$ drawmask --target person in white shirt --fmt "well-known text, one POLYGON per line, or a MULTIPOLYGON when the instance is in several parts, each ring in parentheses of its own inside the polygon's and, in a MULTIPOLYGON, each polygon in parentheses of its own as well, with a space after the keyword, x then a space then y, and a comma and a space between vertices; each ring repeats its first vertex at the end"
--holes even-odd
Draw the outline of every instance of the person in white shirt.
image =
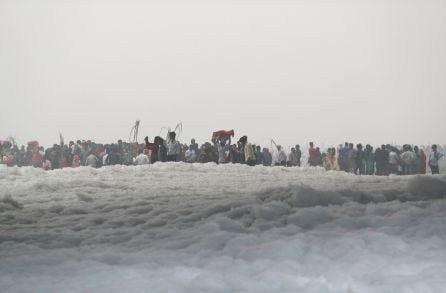
POLYGON ((150 160, 146 153, 148 153, 148 150, 146 149, 145 148, 143 153, 143 150, 139 150, 139 153, 137 157, 135 158, 134 159, 134 164, 137 165, 142 165, 149 164, 150 162, 150 160))
POLYGON ((93 152, 91 152, 86 159, 85 164, 85 166, 89 166, 93 168, 96 168, 97 166, 98 160, 96 156, 95 156, 93 152))
POLYGON ((195 162, 197 157, 195 150, 190 148, 186 146, 185 158, 186 162, 191 163, 195 162))
POLYGON ((281 146, 279 145, 277 146, 278 154, 276 166, 286 166, 287 156, 285 152, 281 146))
POLYGON ((231 144, 231 137, 220 140, 220 139, 213 140, 215 146, 216 146, 218 154, 218 162, 219 164, 223 164, 228 162, 227 157, 228 159, 228 154, 231 144))
POLYGON ((389 162, 388 166, 389 170, 389 173, 394 174, 398 174, 399 170, 399 163, 400 159, 396 149, 392 147, 390 150, 389 155, 389 162))
POLYGON ((181 151, 181 146, 179 142, 175 139, 176 135, 176 133, 174 132, 170 132, 169 135, 169 139, 166 146, 167 148, 167 161, 171 161, 176 162, 181 151))
POLYGON ((432 150, 429 156, 429 160, 428 163, 431 169, 432 174, 439 174, 439 161, 443 156, 444 155, 437 151, 437 145, 433 144, 435 145, 432 145, 432 150))

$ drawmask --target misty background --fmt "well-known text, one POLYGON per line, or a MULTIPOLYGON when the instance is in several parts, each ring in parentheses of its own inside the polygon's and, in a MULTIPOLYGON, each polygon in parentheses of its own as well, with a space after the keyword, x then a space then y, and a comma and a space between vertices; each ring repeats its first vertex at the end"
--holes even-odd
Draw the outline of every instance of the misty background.
POLYGON ((60 130, 66 140, 89 139, 105 143, 128 139, 130 130, 137 118, 141 120, 139 142, 147 134, 152 141, 163 127, 174 127, 179 122, 184 123, 180 142, 187 142, 194 136, 200 144, 209 140, 213 130, 235 129, 237 139, 244 134, 255 144, 269 145, 271 138, 282 145, 307 144, 310 140, 327 145, 348 141, 377 144, 386 143, 446 143, 445 121, 446 91, 446 2, 441 0, 415 1, 343 1, 93 1, 20 1, 0 0, 0 140, 12 135, 22 144, 35 139, 47 146, 58 142, 60 130))

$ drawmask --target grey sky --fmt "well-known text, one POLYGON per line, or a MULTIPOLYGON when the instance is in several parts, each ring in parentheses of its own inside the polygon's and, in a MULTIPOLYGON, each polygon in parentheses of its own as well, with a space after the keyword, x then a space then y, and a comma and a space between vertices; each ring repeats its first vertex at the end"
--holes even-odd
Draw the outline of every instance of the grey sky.
POLYGON ((99 142, 111 142, 121 138, 128 139, 130 129, 137 118, 141 119, 140 140, 147 134, 152 140, 164 125, 173 127, 182 120, 184 132, 180 140, 185 141, 195 136, 200 143, 209 140, 212 131, 223 129, 236 129, 236 138, 245 133, 253 143, 268 144, 271 138, 284 145, 313 141, 337 144, 346 140, 367 143, 446 143, 445 119, 446 95, 446 0, 402 1, 344 1, 338 0, 312 1, 45 1, 0 0, 0 95, 2 112, 0 118, 0 139, 13 134, 22 143, 36 138, 46 146, 58 141, 58 130, 68 139, 94 139, 99 142))

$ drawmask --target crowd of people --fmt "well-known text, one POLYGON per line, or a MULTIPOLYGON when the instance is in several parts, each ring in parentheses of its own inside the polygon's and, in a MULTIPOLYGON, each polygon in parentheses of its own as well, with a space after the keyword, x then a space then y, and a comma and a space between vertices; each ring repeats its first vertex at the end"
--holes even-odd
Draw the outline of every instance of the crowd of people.
POLYGON ((156 162, 174 162, 203 163, 214 162, 218 164, 232 163, 236 164, 298 167, 305 165, 323 167, 327 170, 337 170, 362 175, 382 175, 397 174, 401 175, 418 174, 426 174, 428 165, 432 174, 439 174, 439 162, 443 155, 436 144, 431 146, 427 155, 425 150, 417 146, 407 145, 398 147, 387 144, 374 149, 371 145, 354 144, 347 142, 337 148, 333 147, 327 149, 323 152, 310 141, 307 154, 303 155, 300 145, 296 145, 287 153, 282 146, 274 144, 269 148, 251 144, 246 136, 242 136, 236 143, 231 143, 232 131, 214 132, 211 142, 207 142, 199 146, 193 138, 189 145, 180 143, 176 138, 176 132, 169 132, 166 138, 156 136, 152 143, 146 136, 143 143, 127 143, 120 140, 116 143, 108 144, 101 144, 86 140, 70 141, 67 145, 63 141, 45 149, 36 140, 20 147, 6 140, 0 143, 0 163, 9 166, 31 166, 48 170, 70 167, 89 166, 95 168, 110 165, 137 165, 152 164, 156 162))

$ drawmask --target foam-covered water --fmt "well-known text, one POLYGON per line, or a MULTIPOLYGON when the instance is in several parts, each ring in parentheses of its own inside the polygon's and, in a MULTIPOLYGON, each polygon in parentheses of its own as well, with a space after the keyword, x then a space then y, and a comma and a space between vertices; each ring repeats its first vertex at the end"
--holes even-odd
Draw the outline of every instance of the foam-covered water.
POLYGON ((84 168, 56 170, 48 172, 32 168, 0 168, 0 287, 2 292, 269 292, 293 291, 314 292, 441 292, 445 288, 446 258, 446 176, 392 176, 388 177, 356 176, 340 172, 326 172, 321 169, 271 168, 230 165, 167 163, 133 167, 116 166, 98 169, 84 168))

